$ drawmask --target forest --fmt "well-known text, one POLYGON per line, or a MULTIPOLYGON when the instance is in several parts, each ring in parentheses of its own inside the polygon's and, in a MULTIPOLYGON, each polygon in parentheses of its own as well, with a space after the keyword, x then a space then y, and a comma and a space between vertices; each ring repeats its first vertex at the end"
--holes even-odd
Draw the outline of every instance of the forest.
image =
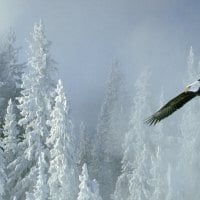
MULTIPOLYGON (((200 145, 199 122, 200 114, 199 110, 200 102, 199 97, 187 104, 182 110, 155 126, 150 127, 143 122, 152 112, 168 100, 162 87, 156 93, 150 88, 152 72, 150 67, 143 68, 134 83, 134 95, 131 95, 126 84, 126 79, 120 61, 113 62, 107 82, 107 87, 99 114, 95 132, 89 131, 83 120, 78 127, 74 127, 76 123, 72 120, 69 97, 64 88, 61 79, 57 78, 57 65, 51 53, 51 43, 47 38, 43 22, 40 21, 34 24, 33 29, 29 37, 26 62, 20 63, 18 57, 20 48, 15 46, 16 38, 14 31, 7 33, 5 40, 1 42, 0 51, 0 132, 1 136, 0 145, 0 200, 7 200, 175 200, 200 200, 198 189, 200 185, 200 145)), ((186 75, 188 83, 195 81, 200 71, 200 67, 191 47, 188 53, 186 75)))

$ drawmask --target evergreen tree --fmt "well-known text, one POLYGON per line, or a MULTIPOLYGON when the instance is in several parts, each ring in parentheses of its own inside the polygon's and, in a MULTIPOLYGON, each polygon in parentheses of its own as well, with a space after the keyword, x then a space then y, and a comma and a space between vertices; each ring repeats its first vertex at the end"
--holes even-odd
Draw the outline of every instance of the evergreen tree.
POLYGON ((53 200, 66 200, 64 199, 72 200, 76 199, 77 191, 76 173, 74 157, 74 144, 72 132, 72 123, 69 116, 69 107, 64 91, 61 81, 59 79, 56 90, 55 106, 51 114, 51 128, 50 135, 48 139, 48 144, 51 148, 50 153, 50 165, 49 172, 50 176, 48 181, 50 190, 50 199, 53 200))
POLYGON ((55 74, 55 69, 54 65, 55 63, 52 59, 49 50, 50 46, 50 42, 46 38, 44 31, 44 27, 41 21, 35 24, 34 28, 29 44, 28 60, 29 70, 26 74, 23 75, 21 97, 18 98, 19 103, 18 107, 20 111, 22 117, 19 121, 19 124, 24 128, 25 134, 25 140, 23 141, 24 155, 23 161, 24 165, 20 168, 22 168, 20 176, 21 176, 21 183, 18 182, 18 186, 26 184, 23 188, 17 187, 21 190, 21 194, 19 198, 24 199, 25 197, 25 192, 29 193, 33 193, 33 187, 36 183, 36 172, 37 174, 36 166, 41 152, 42 150, 47 158, 49 153, 46 144, 46 139, 48 135, 50 127, 47 124, 53 104, 53 99, 55 86, 55 82, 54 78, 55 74))
POLYGON ((87 169, 87 164, 84 164, 82 168, 82 172, 81 176, 79 176, 80 183, 79 187, 80 191, 79 190, 78 199, 76 200, 102 200, 100 196, 99 195, 98 185, 95 180, 91 181, 90 182, 89 177, 87 169))
POLYGON ((117 178, 120 174, 121 170, 122 150, 122 144, 125 137, 125 132, 127 131, 128 121, 128 114, 129 100, 128 96, 126 92, 125 83, 124 77, 120 69, 119 63, 113 63, 112 69, 107 86, 107 90, 100 114, 97 127, 97 132, 95 140, 94 156, 95 158, 94 165, 96 172, 94 172, 94 178, 96 178, 100 185, 100 193, 103 199, 110 199, 110 195, 114 192, 114 189, 117 178))
POLYGON ((150 103, 150 98, 147 91, 148 91, 147 87, 150 75, 149 69, 147 70, 140 75, 135 84, 135 95, 132 108, 132 114, 130 119, 129 128, 128 132, 127 132, 124 144, 124 154, 122 164, 122 173, 119 177, 117 182, 117 186, 114 195, 114 199, 119 200, 132 199, 139 199, 143 197, 149 198, 152 191, 152 189, 148 183, 151 178, 150 168, 151 166, 151 157, 154 152, 151 147, 152 143, 151 132, 150 134, 149 129, 143 122, 144 116, 146 116, 146 113, 150 113, 149 105, 150 103), (142 187, 145 191, 141 191, 142 187))
POLYGON ((5 123, 3 131, 5 137, 4 142, 5 143, 4 148, 4 153, 6 157, 6 169, 7 179, 5 193, 6 193, 5 196, 6 199, 12 199, 12 198, 14 194, 13 188, 14 190, 14 186, 18 178, 18 174, 15 174, 15 176, 13 176, 13 171, 15 171, 15 166, 12 165, 16 158, 19 154, 18 150, 19 150, 18 146, 19 140, 18 135, 19 137, 19 133, 17 125, 15 111, 14 106, 11 99, 10 99, 8 103, 7 112, 5 116, 5 123))
POLYGON ((5 137, 4 141, 5 145, 5 152, 7 160, 7 163, 9 163, 13 161, 16 156, 17 152, 16 151, 19 140, 18 139, 19 132, 17 126, 16 116, 14 110, 14 106, 11 99, 10 99, 8 103, 7 112, 5 118, 4 130, 3 132, 5 137))
POLYGON ((12 99, 13 102, 16 102, 15 98, 20 96, 20 87, 22 74, 25 67, 25 64, 21 63, 18 62, 18 56, 20 48, 15 47, 15 43, 16 39, 15 33, 11 30, 10 31, 3 42, 0 52, 0 72, 1 70, 0 79, 0 108, 1 106, 0 115, 0 127, 1 129, 3 124, 5 114, 9 99, 12 99))
MULTIPOLYGON (((179 155, 179 161, 178 166, 176 171, 177 175, 176 179, 179 180, 178 183, 179 187, 178 192, 182 194, 184 199, 192 199, 196 200, 200 198, 200 192, 197 192, 200 185, 199 180, 200 178, 199 173, 200 169, 199 164, 199 147, 200 143, 199 128, 199 120, 200 114, 197 109, 200 105, 199 99, 194 99, 192 102, 188 103, 186 108, 183 111, 182 118, 180 124, 180 129, 182 137, 181 140, 181 147, 179 155), (184 176, 181 175, 184 174, 184 176)), ((188 63, 187 72, 188 82, 193 81, 199 78, 198 75, 200 71, 199 66, 195 62, 195 55, 191 46, 188 58, 188 63)))

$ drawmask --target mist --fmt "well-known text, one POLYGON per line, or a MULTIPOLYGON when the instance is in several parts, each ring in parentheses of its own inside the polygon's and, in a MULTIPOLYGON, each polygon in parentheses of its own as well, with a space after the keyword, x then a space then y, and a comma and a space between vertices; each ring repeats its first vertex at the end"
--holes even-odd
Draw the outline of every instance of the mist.
POLYGON ((21 59, 25 60, 24 54, 27 48, 27 44, 25 40, 29 37, 33 24, 40 19, 44 21, 47 37, 53 42, 52 51, 52 55, 58 64, 59 72, 71 101, 74 118, 80 121, 85 120, 90 126, 96 122, 98 113, 101 105, 111 64, 115 60, 120 60, 124 72, 127 76, 127 82, 131 91, 139 71, 146 66, 150 66, 153 70, 153 83, 152 87, 158 89, 157 85, 163 85, 169 96, 175 92, 182 89, 183 81, 188 79, 183 78, 187 63, 187 56, 191 45, 198 54, 199 48, 198 38, 200 31, 198 26, 199 12, 198 13, 199 3, 195 1, 160 1, 156 0, 148 1, 132 1, 128 0, 122 1, 118 0, 102 1, 66 1, 62 0, 56 1, 32 1, 1 1, 1 33, 4 34, 11 26, 15 30, 17 37, 17 43, 23 47, 21 59), (88 108, 93 105, 92 113, 88 108), (171 82, 167 81, 170 76, 171 82))

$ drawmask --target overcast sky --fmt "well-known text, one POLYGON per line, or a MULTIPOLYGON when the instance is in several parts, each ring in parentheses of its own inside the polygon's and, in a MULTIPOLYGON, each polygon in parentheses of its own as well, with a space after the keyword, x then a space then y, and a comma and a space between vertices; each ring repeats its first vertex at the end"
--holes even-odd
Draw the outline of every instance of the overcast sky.
POLYGON ((38 22, 41 18, 45 25, 47 38, 52 41, 52 57, 58 62, 59 74, 63 82, 71 102, 73 115, 79 120, 86 118, 96 120, 99 109, 102 99, 110 66, 113 60, 117 59, 120 60, 128 81, 129 87, 131 88, 139 72, 146 66, 151 66, 153 77, 152 88, 154 85, 163 85, 168 92, 167 95, 175 95, 172 89, 174 86, 176 91, 180 90, 182 86, 187 64, 186 59, 191 45, 198 58, 200 54, 200 1, 196 0, 91 0, 0 0, 0 32, 4 33, 9 27, 13 27, 17 36, 17 43, 23 47, 22 54, 27 50, 27 45, 24 38, 29 38, 29 33, 32 31, 34 22, 38 22))

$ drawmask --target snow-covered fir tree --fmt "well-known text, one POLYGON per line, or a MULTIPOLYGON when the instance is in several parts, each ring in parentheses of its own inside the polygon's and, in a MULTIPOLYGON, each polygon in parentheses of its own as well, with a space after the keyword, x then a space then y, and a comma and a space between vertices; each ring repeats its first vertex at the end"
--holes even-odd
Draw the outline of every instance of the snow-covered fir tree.
POLYGON ((9 170, 10 174, 8 178, 8 184, 13 186, 9 193, 10 199, 13 199, 14 197, 18 200, 19 199, 25 199, 25 191, 28 191, 29 185, 30 184, 29 181, 35 181, 36 176, 36 168, 32 168, 30 172, 29 169, 30 164, 28 160, 25 157, 24 153, 27 147, 25 143, 23 142, 19 142, 17 146, 17 151, 16 149, 17 154, 14 160, 7 166, 9 170), (26 173, 28 170, 29 172, 29 178, 25 178, 27 174, 26 173))
MULTIPOLYGON (((178 181, 179 186, 177 190, 182 195, 184 200, 193 198, 192 199, 196 200, 200 198, 200 193, 196 192, 200 186, 200 182, 199 181, 200 177, 199 170, 200 172, 199 159, 199 155, 200 157, 199 150, 200 143, 199 126, 199 122, 200 114, 197 108, 200 106, 199 99, 194 99, 193 101, 189 102, 182 112, 182 118, 180 124, 180 128, 182 137, 181 144, 181 148, 179 152, 179 161, 178 166, 176 170, 177 177, 175 178, 180 181, 178 181), (184 174, 184 176, 181 175, 184 174)), ((191 46, 188 58, 187 76, 188 78, 186 81, 189 83, 199 78, 200 68, 195 61, 195 55, 191 46)))
POLYGON ((143 123, 144 117, 146 113, 150 113, 149 103, 150 99, 147 89, 148 84, 150 76, 150 72, 148 67, 138 78, 135 84, 135 95, 132 108, 132 114, 130 118, 129 129, 126 135, 124 146, 124 153, 123 160, 122 173, 119 177, 116 185, 116 189, 113 198, 117 200, 122 200, 132 199, 130 200, 138 199, 142 199, 144 200, 150 198, 150 193, 153 192, 148 182, 151 178, 150 167, 151 169, 151 155, 154 153, 151 148, 151 135, 147 126, 143 123))
POLYGON ((17 151, 16 153, 17 146, 19 141, 18 140, 18 135, 19 133, 17 125, 16 116, 14 110, 14 106, 11 99, 10 99, 8 103, 7 112, 5 116, 5 123, 3 129, 4 137, 5 135, 4 141, 5 145, 4 145, 7 163, 8 164, 13 161, 13 160, 16 156, 17 151))
POLYGON ((50 135, 48 139, 48 144, 51 148, 50 153, 50 163, 49 172, 50 176, 48 182, 49 183, 50 195, 49 199, 54 200, 66 200, 64 199, 72 200, 76 199, 77 192, 78 188, 78 184, 76 178, 76 167, 74 158, 75 156, 74 151, 75 147, 74 146, 74 142, 72 130, 72 123, 69 114, 69 105, 64 92, 63 85, 59 79, 56 90, 55 105, 51 114, 51 126, 50 135))
POLYGON ((19 133, 17 125, 16 116, 14 106, 11 99, 10 99, 8 103, 7 112, 5 116, 5 123, 3 129, 4 137, 4 152, 6 159, 6 169, 7 181, 5 187, 5 198, 8 199, 12 199, 14 192, 13 190, 17 180, 18 178, 16 173, 14 176, 13 172, 15 171, 15 165, 14 167, 13 163, 18 155, 19 157, 19 151, 18 153, 19 147, 18 149, 19 137, 19 133))
POLYGON ((94 157, 95 158, 94 165, 95 169, 91 171, 96 171, 93 178, 96 178, 100 186, 100 193, 103 199, 109 200, 111 195, 114 191, 115 185, 117 178, 120 174, 121 170, 121 161, 123 156, 122 149, 122 144, 127 130, 129 114, 129 100, 128 96, 126 92, 124 76, 120 69, 119 61, 113 64, 107 87, 107 91, 102 105, 97 127, 97 133, 95 138, 94 157))
POLYGON ((36 172, 37 174, 36 166, 38 162, 39 156, 41 151, 45 152, 45 157, 48 157, 48 149, 46 146, 46 139, 49 133, 49 127, 47 124, 53 104, 53 99, 56 82, 54 80, 56 68, 55 67, 55 63, 52 59, 49 51, 50 47, 50 43, 47 39, 44 32, 44 27, 41 21, 34 25, 34 29, 29 42, 28 62, 29 70, 26 74, 23 75, 21 97, 18 98, 19 103, 18 107, 20 111, 22 117, 18 123, 23 127, 25 140, 23 142, 24 152, 23 157, 24 155, 24 164, 27 164, 20 167, 23 168, 20 175, 21 177, 21 182, 22 183, 18 182, 18 188, 21 192, 21 196, 18 198, 24 199, 25 195, 25 192, 29 193, 33 193, 33 187, 36 183, 36 172), (23 182, 26 182, 25 186, 23 182), (20 187, 22 184, 24 187, 20 187))
POLYGON ((20 87, 22 74, 24 70, 25 66, 25 64, 23 63, 19 63, 18 58, 18 56, 20 48, 15 47, 15 43, 16 39, 15 33, 11 30, 10 30, 2 43, 2 45, 0 51, 0 72, 1 70, 0 79, 0 108, 1 106, 0 115, 0 128, 2 128, 3 121, 8 103, 8 102, 10 98, 14 102, 16 101, 15 97, 19 97, 20 95, 20 87))
POLYGON ((85 163, 82 168, 82 173, 79 177, 80 184, 79 187, 80 190, 79 191, 77 200, 102 200, 102 199, 99 195, 99 191, 97 182, 95 180, 91 181, 89 178, 87 167, 87 164, 85 163))

